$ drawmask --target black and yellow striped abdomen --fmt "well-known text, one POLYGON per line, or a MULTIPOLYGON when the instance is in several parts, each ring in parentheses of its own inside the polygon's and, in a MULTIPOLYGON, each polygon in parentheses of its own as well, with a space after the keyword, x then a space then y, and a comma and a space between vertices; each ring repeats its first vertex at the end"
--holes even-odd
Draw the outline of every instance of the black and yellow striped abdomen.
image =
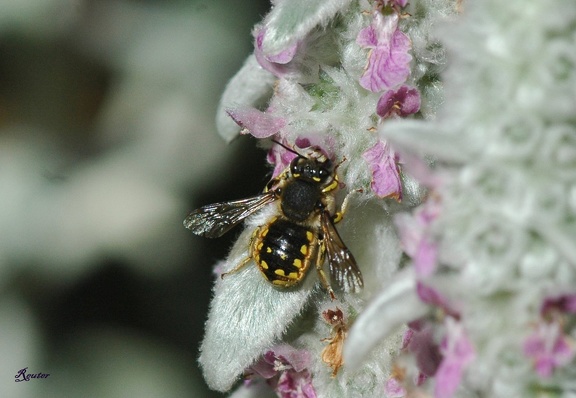
POLYGON ((312 230, 283 218, 276 218, 270 223, 258 229, 253 239, 253 257, 260 270, 267 280, 273 284, 282 287, 290 287, 299 283, 304 277, 311 263, 317 259, 318 247, 316 233, 312 230))

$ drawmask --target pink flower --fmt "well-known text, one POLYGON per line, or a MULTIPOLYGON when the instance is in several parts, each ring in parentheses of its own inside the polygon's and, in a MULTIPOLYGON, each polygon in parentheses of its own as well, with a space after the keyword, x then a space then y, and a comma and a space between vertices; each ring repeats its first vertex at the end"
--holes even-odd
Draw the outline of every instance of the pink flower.
POLYGON ((406 396, 407 392, 403 386, 400 381, 395 378, 391 377, 387 381, 385 385, 385 393, 387 398, 400 398, 406 396))
POLYGON ((561 313, 576 314, 576 294, 572 293, 573 294, 563 294, 549 297, 545 299, 540 311, 542 315, 546 315, 548 313, 555 310, 561 313))
POLYGON ((431 195, 425 203, 416 209, 413 214, 398 214, 394 220, 399 232, 401 244, 405 253, 413 259, 414 265, 416 272, 419 277, 426 277, 431 275, 436 269, 437 264, 438 248, 430 233, 430 227, 440 212, 440 202, 436 196, 431 195))
POLYGON ((376 0, 374 1, 375 7, 375 9, 381 10, 386 6, 393 8, 393 9, 405 7, 408 2, 407 0, 376 0))
POLYGON ((436 381, 435 388, 435 398, 450 398, 455 392, 461 381, 464 370, 470 362, 472 362, 475 356, 473 347, 461 324, 451 317, 446 317, 446 335, 442 341, 440 348, 443 358, 437 371, 435 377, 436 381))
POLYGON ((443 310, 444 314, 448 315, 456 319, 460 319, 460 314, 448 300, 447 298, 435 289, 419 281, 416 288, 418 296, 423 302, 434 306, 439 308, 443 310))
POLYGON ((540 376, 544 378, 550 377, 555 368, 563 366, 567 364, 573 359, 575 352, 567 337, 563 333, 558 322, 549 323, 545 322, 540 322, 532 334, 528 336, 524 342, 523 349, 525 355, 533 360, 536 372, 540 376))
POLYGON ((286 121, 282 118, 259 110, 251 107, 242 107, 238 108, 228 109, 226 111, 231 118, 243 129, 242 133, 248 133, 252 135, 256 138, 267 138, 277 133, 286 126, 286 121))
POLYGON ((312 385, 310 372, 306 369, 310 364, 310 355, 307 351, 299 350, 287 345, 281 345, 265 353, 259 361, 250 367, 250 370, 267 380, 268 384, 276 391, 279 397, 284 398, 316 398, 316 393, 312 385))
POLYGON ((372 172, 372 181, 371 186, 374 193, 381 197, 389 197, 400 200, 402 195, 401 183, 398 166, 396 162, 396 155, 389 145, 379 140, 374 146, 365 152, 362 156, 368 163, 372 172))
POLYGON ((261 28, 254 32, 255 41, 254 48, 254 54, 258 62, 262 67, 278 77, 282 77, 295 71, 295 68, 290 63, 293 59, 298 49, 298 45, 294 44, 277 54, 266 54, 263 49, 262 45, 266 32, 266 28, 261 28))
POLYGON ((392 6, 397 5, 395 6, 401 7, 405 7, 408 1, 406 0, 389 0, 388 3, 389 4, 392 6))
POLYGON ((438 345, 434 340, 433 328, 431 323, 422 319, 409 324, 410 329, 405 333, 403 344, 403 349, 414 355, 418 369, 424 378, 431 377, 435 375, 442 360, 442 356, 439 349, 438 345))
POLYGON ((414 263, 416 271, 422 276, 427 276, 431 274, 435 271, 437 263, 438 249, 437 244, 430 239, 430 237, 423 235, 421 238, 414 257, 414 263))
MULTIPOLYGON (((281 174, 289 165, 290 163, 297 155, 289 151, 280 145, 273 143, 273 144, 269 151, 268 150, 267 159, 268 163, 274 165, 274 168, 272 176, 274 178, 281 174)), ((282 143, 285 144, 285 142, 282 143)))
POLYGON ((316 398, 316 393, 311 382, 311 377, 308 371, 302 372, 294 372, 286 371, 281 374, 277 384, 276 390, 281 398, 316 398))
POLYGON ((403 117, 416 113, 420 108, 420 95, 417 89, 403 85, 396 90, 388 90, 381 96, 377 104, 377 114, 383 118, 388 118, 396 115, 403 117))
POLYGON ((356 41, 361 47, 370 49, 366 70, 360 79, 361 86, 373 92, 376 92, 392 88, 406 81, 410 73, 410 69, 409 64, 412 57, 407 53, 411 48, 411 43, 409 38, 402 32, 398 28, 398 23, 399 17, 397 13, 385 16, 377 10, 373 12, 373 17, 371 25, 361 30, 358 35, 356 41))

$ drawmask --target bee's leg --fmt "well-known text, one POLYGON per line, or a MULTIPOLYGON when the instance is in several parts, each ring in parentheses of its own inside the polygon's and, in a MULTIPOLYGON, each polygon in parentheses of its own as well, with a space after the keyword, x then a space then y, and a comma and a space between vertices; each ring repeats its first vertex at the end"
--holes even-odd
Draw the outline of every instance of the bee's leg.
POLYGON ((237 272, 247 265, 247 264, 252 258, 250 255, 243 260, 242 261, 241 263, 231 270, 220 275, 221 279, 225 278, 224 277, 237 272))
POLYGON ((221 279, 222 279, 227 275, 235 273, 239 271, 248 264, 249 261, 252 260, 254 251, 255 249, 254 245, 256 240, 255 237, 258 235, 260 228, 257 228, 252 235, 250 239, 250 244, 249 255, 244 259, 235 267, 231 270, 220 275, 221 279))
POLYGON ((343 201, 340 211, 335 212, 335 213, 332 217, 334 223, 337 223, 341 221, 343 217, 346 212, 349 205, 349 200, 350 196, 356 193, 362 193, 364 189, 358 189, 353 191, 352 191, 347 194, 343 201))
POLYGON ((347 160, 345 157, 334 167, 333 172, 333 177, 330 183, 322 189, 323 194, 324 193, 329 192, 338 188, 339 186, 339 180, 338 176, 336 172, 340 165, 347 160))
POLYGON ((318 253, 316 259, 316 268, 321 282, 324 287, 328 292, 332 301, 336 299, 334 292, 325 274, 323 267, 325 256, 325 245, 322 240, 319 245, 318 253))
POLYGON ((286 170, 276 177, 271 179, 267 184, 263 192, 267 192, 273 190, 277 190, 277 189, 281 182, 287 180, 289 177, 289 172, 290 171, 286 170))

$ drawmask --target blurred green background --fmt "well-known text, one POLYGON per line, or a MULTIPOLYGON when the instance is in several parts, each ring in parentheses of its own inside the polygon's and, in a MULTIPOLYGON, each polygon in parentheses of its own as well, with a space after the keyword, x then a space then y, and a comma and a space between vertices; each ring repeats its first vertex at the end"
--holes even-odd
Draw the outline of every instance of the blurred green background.
POLYGON ((218 100, 227 82, 252 50, 251 28, 269 10, 268 0, 145 1, 139 0, 0 0, 0 397, 220 397, 206 388, 196 362, 211 293, 213 264, 224 257, 239 230, 214 242, 195 236, 181 226, 187 212, 203 204, 253 195, 262 189, 266 181, 265 155, 249 137, 242 137, 227 146, 215 132, 214 118, 218 100), (50 373, 47 378, 15 383, 15 373, 27 366, 29 373, 50 373))

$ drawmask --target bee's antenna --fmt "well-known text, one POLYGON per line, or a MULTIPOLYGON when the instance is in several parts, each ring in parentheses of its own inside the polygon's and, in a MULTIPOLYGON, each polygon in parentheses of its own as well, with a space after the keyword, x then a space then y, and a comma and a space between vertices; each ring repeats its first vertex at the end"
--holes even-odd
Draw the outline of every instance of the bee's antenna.
POLYGON ((273 142, 279 145, 284 148, 290 152, 294 153, 295 154, 299 157, 301 158, 305 158, 307 157, 299 153, 292 148, 291 148, 286 145, 285 145, 280 142, 273 139, 272 138, 272 142, 273 142))

